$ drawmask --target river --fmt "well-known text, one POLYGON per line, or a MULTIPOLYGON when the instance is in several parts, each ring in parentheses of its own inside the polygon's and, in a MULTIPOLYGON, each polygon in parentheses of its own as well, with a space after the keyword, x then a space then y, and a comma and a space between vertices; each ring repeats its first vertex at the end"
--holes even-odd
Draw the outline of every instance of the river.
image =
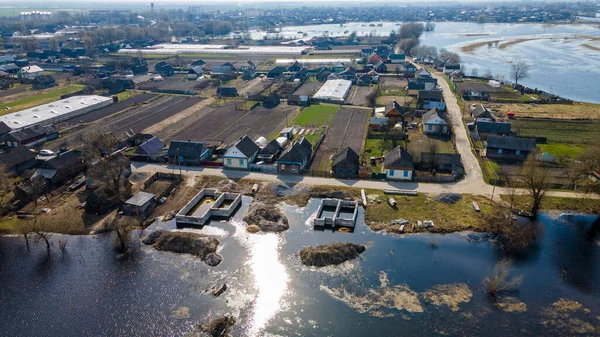
MULTIPOLYGON (((439 334, 500 336, 513 335, 561 335, 573 330, 599 333, 600 326, 600 238, 590 241, 584 239, 584 233, 595 217, 578 215, 569 221, 556 220, 545 214, 540 219, 543 235, 538 248, 514 260, 513 273, 524 275, 520 291, 512 295, 526 305, 526 311, 509 313, 496 308, 482 289, 482 281, 503 255, 492 242, 467 240, 468 234, 434 235, 429 234, 400 236, 372 232, 364 223, 364 211, 360 211, 355 233, 314 231, 310 223, 317 210, 318 200, 311 200, 305 208, 286 206, 285 212, 290 221, 290 230, 280 234, 268 233, 248 234, 241 220, 251 200, 245 196, 242 206, 229 222, 212 222, 202 229, 184 229, 216 236, 221 240, 220 253, 224 260, 218 267, 209 267, 193 256, 154 251, 151 247, 140 245, 128 256, 118 256, 113 249, 113 237, 109 234, 93 236, 74 236, 54 235, 51 256, 47 256, 43 245, 34 243, 28 251, 21 237, 0 237, 0 336, 181 336, 194 331, 197 324, 222 314, 234 314, 238 321, 233 330, 233 336, 352 336, 435 335, 439 334), (302 265, 297 254, 303 246, 344 241, 363 243, 368 247, 360 258, 335 267, 311 268, 302 265), (560 297, 576 301, 583 307, 567 313, 548 310, 560 297), (439 287, 458 290, 446 301, 426 300, 427 291, 439 287), (227 282, 227 291, 217 298, 203 291, 227 282), (58 249, 58 240, 69 240, 64 253, 58 249)), ((153 224, 149 230, 176 227, 172 222, 153 224)))
MULTIPOLYGON (((459 22, 441 22, 436 24, 435 31, 425 32, 421 38, 421 44, 435 46, 439 49, 445 48, 459 54, 469 76, 475 68, 480 76, 488 72, 499 78, 511 83, 510 72, 510 62, 523 61, 532 66, 529 78, 520 81, 525 85, 553 93, 572 100, 596 103, 600 103, 598 80, 600 76, 600 51, 586 48, 584 43, 600 49, 600 40, 593 41, 588 38, 571 38, 585 36, 600 37, 599 25, 521 24, 495 23, 483 24, 459 22), (463 52, 460 48, 474 43, 498 40, 502 43, 522 38, 533 39, 504 48, 499 48, 495 46, 478 48, 469 53, 463 52)), ((388 22, 358 22, 341 25, 331 24, 283 27, 279 34, 284 37, 296 39, 327 35, 334 37, 347 35, 355 30, 358 35, 372 34, 381 36, 388 35, 390 31, 399 29, 400 23, 388 22)), ((260 39, 269 34, 253 30, 250 35, 255 39, 260 39)))

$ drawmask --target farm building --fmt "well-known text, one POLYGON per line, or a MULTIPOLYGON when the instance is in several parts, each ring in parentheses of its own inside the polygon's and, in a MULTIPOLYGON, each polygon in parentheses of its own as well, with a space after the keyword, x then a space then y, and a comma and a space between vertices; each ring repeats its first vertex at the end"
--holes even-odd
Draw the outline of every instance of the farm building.
POLYGON ((35 77, 32 81, 32 85, 33 89, 39 90, 40 89, 44 89, 53 87, 57 85, 56 81, 52 76, 48 75, 42 75, 35 77))
POLYGON ((73 149, 65 152, 57 154, 57 155, 43 162, 36 171, 33 176, 40 176, 44 178, 50 186, 57 186, 64 182, 73 178, 83 171, 85 167, 85 164, 81 155, 73 149))
POLYGON ((156 201, 155 195, 150 193, 141 191, 137 193, 123 204, 123 211, 125 215, 134 216, 141 216, 145 218, 151 214, 154 205, 156 201))
POLYGON ((162 141, 157 137, 152 137, 144 142, 136 149, 135 154, 136 157, 144 158, 145 160, 152 161, 160 160, 162 157, 164 145, 162 141))
POLYGON ((283 148, 282 148, 280 143, 276 140, 273 140, 270 142, 264 147, 260 150, 257 157, 259 161, 261 161, 265 163, 269 163, 273 162, 275 158, 279 155, 283 148))
POLYGON ((507 122, 498 122, 482 121, 478 120, 475 125, 477 131, 481 140, 486 140, 489 135, 493 135, 508 136, 512 133, 511 127, 511 123, 507 122))
POLYGON ((343 102, 348 94, 352 85, 352 81, 346 80, 336 79, 338 80, 328 80, 319 90, 313 97, 315 99, 326 101, 343 102))
POLYGON ((400 64, 405 62, 405 54, 391 54, 389 57, 391 63, 396 64, 400 64))
POLYGON ((402 116, 406 113, 406 109, 398 104, 397 101, 393 100, 388 103, 385 108, 384 112, 384 116, 389 120, 393 122, 397 122, 402 120, 402 116))
POLYGON ((412 180, 412 177, 414 169, 414 163, 412 157, 403 147, 399 146, 384 155, 384 168, 386 176, 386 179, 393 180, 412 180))
POLYGON ((470 113, 472 117, 475 122, 482 121, 493 122, 497 119, 495 117, 489 109, 485 107, 481 104, 480 104, 471 108, 470 113))
POLYGON ((230 148, 226 152, 223 157, 224 165, 225 168, 248 169, 250 164, 256 157, 260 149, 258 145, 250 138, 248 136, 244 135, 230 148))
POLYGON ((425 109, 429 109, 436 108, 439 110, 445 110, 445 104, 443 101, 443 94, 441 90, 419 90, 417 101, 417 105, 425 109))
POLYGON ((238 95, 238 93, 237 88, 233 87, 218 87, 217 90, 217 96, 220 97, 237 97, 238 95))
POLYGON ((357 178, 359 169, 360 161, 359 155, 349 147, 346 150, 341 152, 336 155, 334 159, 332 168, 333 172, 333 176, 337 178, 357 178))
POLYGON ((487 137, 486 156, 493 159, 516 160, 525 160, 528 156, 536 147, 536 141, 534 138, 512 137, 507 137, 492 135, 487 137))
POLYGON ((52 124, 73 118, 107 106, 113 103, 113 98, 94 95, 88 95, 84 96, 75 96, 50 103, 41 105, 9 114, 0 117, 0 121, 13 130, 18 130, 29 126, 38 125, 47 125, 52 124))
POLYGON ((19 130, 15 130, 1 136, 0 140, 4 141, 7 147, 15 147, 24 146, 31 147, 46 142, 46 141, 58 138, 59 134, 55 127, 51 125, 39 126, 41 125, 35 125, 19 130))

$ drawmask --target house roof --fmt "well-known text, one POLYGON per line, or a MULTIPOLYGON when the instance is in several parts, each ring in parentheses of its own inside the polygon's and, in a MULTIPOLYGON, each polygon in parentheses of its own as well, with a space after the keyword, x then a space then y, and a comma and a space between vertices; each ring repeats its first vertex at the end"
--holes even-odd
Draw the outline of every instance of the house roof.
POLYGON ((407 61, 406 61, 402 64, 404 68, 412 68, 416 69, 416 66, 413 64, 407 61))
POLYGON ((421 99, 428 99, 443 100, 443 94, 441 90, 419 90, 418 97, 419 101, 421 99))
POLYGON ((476 123, 476 127, 479 132, 484 132, 501 133, 510 134, 511 132, 511 123, 507 122, 497 122, 481 121, 477 121, 476 123))
POLYGON ((231 93, 236 93, 237 95, 237 88, 233 87, 219 87, 217 88, 217 92, 218 94, 231 93))
POLYGON ((36 155, 26 147, 22 146, 13 149, 7 152, 0 154, 0 161, 9 169, 23 163, 36 158, 36 155))
POLYGON ((431 77, 431 73, 426 70, 422 68, 418 70, 417 70, 415 74, 415 77, 431 77))
POLYGON ((164 145, 163 142, 157 137, 155 136, 147 140, 138 147, 135 152, 137 154, 143 154, 151 156, 157 153, 163 149, 164 145))
POLYGON ((373 66, 376 68, 378 68, 382 66, 387 67, 382 60, 380 60, 373 66))
POLYGON ((190 74, 194 73, 198 75, 202 74, 203 72, 203 68, 200 66, 195 66, 191 68, 190 68, 189 72, 190 74))
POLYGON ((249 158, 255 155, 260 149, 252 139, 246 135, 244 135, 238 140, 234 146, 248 158, 249 158))
POLYGON ((453 69, 460 70, 461 68, 460 64, 445 64, 444 67, 446 69, 453 69))
POLYGON ((414 163, 412 157, 403 147, 399 146, 384 155, 384 169, 414 169, 414 163))
POLYGON ((35 125, 33 126, 27 127, 20 130, 17 130, 10 132, 6 135, 2 137, 2 139, 9 140, 18 141, 22 141, 46 135, 54 134, 58 133, 55 127, 51 125, 43 126, 35 125))
POLYGON ((204 151, 204 144, 201 142, 192 142, 188 141, 172 140, 170 144, 168 152, 168 156, 176 156, 178 155, 183 157, 196 158, 200 158, 204 151))
POLYGON ((201 66, 206 64, 207 63, 200 59, 194 61, 189 65, 194 66, 201 66))
POLYGON ((126 201, 125 200, 125 204, 137 206, 141 207, 142 206, 156 197, 154 196, 156 195, 141 191, 137 193, 132 197, 126 201))
POLYGON ((495 148, 515 150, 531 151, 535 148, 536 142, 535 138, 512 137, 507 137, 494 135, 490 135, 487 139, 487 148, 495 148))
POLYGON ((434 108, 423 114, 422 121, 423 119, 423 123, 427 123, 430 121, 434 120, 435 118, 439 118, 443 120, 445 125, 446 124, 448 123, 445 120, 445 116, 442 116, 439 111, 435 108, 434 108))
POLYGON ((59 171, 65 169, 69 168, 82 161, 82 159, 80 155, 77 151, 73 150, 69 150, 58 154, 54 157, 44 162, 41 166, 43 168, 55 169, 59 171))
POLYGON ((262 149, 259 152, 259 154, 264 155, 273 155, 277 153, 277 152, 281 150, 281 145, 275 139, 270 142, 262 149))
POLYGON ((393 100, 386 105, 385 110, 385 115, 388 115, 390 111, 394 110, 395 108, 398 113, 403 114, 404 112, 404 108, 397 103, 397 101, 393 100))
MULTIPOLYGON (((442 153, 435 153, 435 162, 441 165, 453 165, 462 166, 460 154, 442 153)), ((425 151, 420 153, 420 163, 430 163, 432 153, 425 151)))
POLYGON ((38 66, 36 65, 31 65, 33 66, 29 66, 23 67, 20 69, 21 73, 32 73, 43 72, 44 70, 38 66))
POLYGON ((7 64, 0 66, 0 69, 4 69, 2 70, 6 71, 16 70, 21 69, 18 66, 13 63, 8 63, 10 64, 7 64))
POLYGON ((425 83, 423 82, 418 82, 412 81, 407 83, 409 84, 407 86, 409 91, 410 90, 424 90, 425 86, 425 83))
POLYGON ((392 54, 388 57, 391 59, 405 59, 405 54, 392 54))
POLYGON ((312 145, 303 137, 300 141, 296 142, 290 147, 283 152, 278 161, 286 162, 299 163, 304 163, 310 156, 312 152, 312 145))
POLYGON ((57 171, 58 170, 52 169, 39 168, 33 173, 32 178, 37 177, 41 177, 47 179, 51 179, 56 175, 57 171))
POLYGON ((231 67, 227 66, 215 66, 211 68, 211 73, 217 74, 221 74, 228 73, 232 71, 231 67))
POLYGON ((56 82, 54 78, 52 76, 48 75, 39 75, 41 76, 37 76, 32 82, 35 84, 45 84, 54 83, 56 82))
POLYGON ((345 167, 358 168, 360 161, 359 155, 349 147, 344 150, 336 155, 333 163, 333 167, 345 167))
POLYGON ((338 74, 341 76, 352 76, 356 75, 357 72, 356 69, 350 66, 343 71, 338 74))
POLYGON ((495 117, 491 112, 490 110, 485 107, 481 104, 480 104, 471 110, 471 114, 473 118, 488 118, 495 119, 495 117))

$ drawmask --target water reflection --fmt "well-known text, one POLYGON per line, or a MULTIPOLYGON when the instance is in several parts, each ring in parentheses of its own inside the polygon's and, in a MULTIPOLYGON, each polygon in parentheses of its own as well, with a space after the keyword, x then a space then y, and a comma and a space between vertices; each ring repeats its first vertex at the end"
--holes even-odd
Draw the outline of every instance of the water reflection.
POLYGON ((231 222, 237 228, 234 237, 239 240, 248 252, 248 260, 247 265, 249 265, 253 276, 254 286, 258 291, 253 306, 245 333, 250 336, 260 336, 262 331, 267 327, 267 323, 281 310, 284 304, 283 298, 288 288, 289 277, 285 267, 280 261, 279 250, 280 244, 283 239, 279 234, 271 233, 249 234, 245 231, 246 225, 242 222, 231 222))

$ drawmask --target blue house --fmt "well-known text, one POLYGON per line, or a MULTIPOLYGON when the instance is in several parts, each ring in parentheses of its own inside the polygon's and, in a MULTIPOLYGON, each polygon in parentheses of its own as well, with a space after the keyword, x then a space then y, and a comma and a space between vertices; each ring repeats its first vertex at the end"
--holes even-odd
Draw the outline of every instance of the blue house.
POLYGON ((205 147, 202 142, 197 142, 173 140, 170 144, 168 152, 169 163, 190 166, 199 166, 201 161, 208 159, 212 154, 210 149, 205 147))

